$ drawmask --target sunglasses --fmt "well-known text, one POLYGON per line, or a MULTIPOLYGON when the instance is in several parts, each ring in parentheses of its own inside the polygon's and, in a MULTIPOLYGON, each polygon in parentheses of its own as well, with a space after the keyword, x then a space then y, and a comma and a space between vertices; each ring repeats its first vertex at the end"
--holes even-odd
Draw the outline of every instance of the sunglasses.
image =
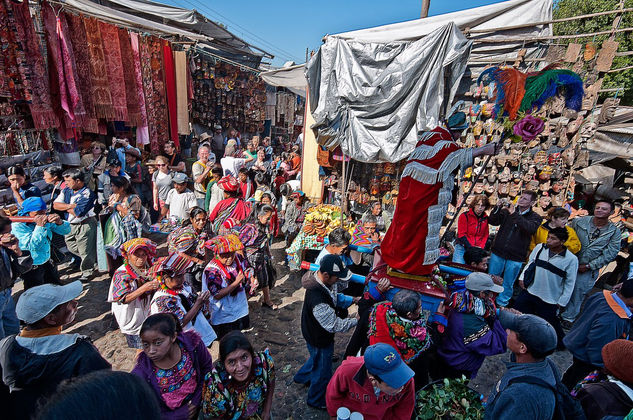
POLYGON ((168 165, 164 164, 158 164, 156 166, 161 167, 165 167, 168 165))

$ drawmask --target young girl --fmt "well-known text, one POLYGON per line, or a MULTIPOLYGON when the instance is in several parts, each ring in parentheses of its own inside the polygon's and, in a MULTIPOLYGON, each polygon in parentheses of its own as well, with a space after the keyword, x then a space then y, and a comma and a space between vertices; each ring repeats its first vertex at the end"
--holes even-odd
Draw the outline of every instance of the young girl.
POLYGON ((275 376, 274 363, 268 349, 255 353, 251 344, 245 336, 240 331, 233 331, 226 335, 220 342, 220 361, 216 363, 212 372, 207 375, 203 391, 201 418, 206 419, 212 418, 235 419, 248 419, 255 418, 265 420, 270 419, 270 414, 275 385, 275 376))
POLYGON ((270 290, 273 286, 275 281, 275 272, 272 265, 270 247, 269 247, 271 236, 269 228, 269 223, 273 213, 273 208, 269 205, 257 204, 254 208, 248 221, 240 230, 239 239, 245 247, 246 255, 250 265, 254 268, 256 277, 263 294, 263 297, 261 302, 263 306, 273 310, 277 310, 270 297, 270 290))
POLYGON ((211 317, 211 323, 220 338, 232 330, 242 330, 250 327, 249 313, 246 288, 250 280, 250 290, 254 290, 257 286, 257 282, 253 275, 253 269, 249 268, 247 260, 235 253, 244 249, 243 245, 235 234, 230 234, 223 236, 217 236, 206 245, 213 251, 215 256, 206 267, 203 275, 202 290, 208 292, 211 317))
POLYGON ((147 270, 151 265, 156 253, 156 244, 147 239, 139 238, 125 242, 121 247, 121 254, 125 263, 114 272, 108 294, 108 302, 112 302, 112 311, 119 327, 126 338, 128 347, 142 349, 139 333, 141 326, 150 313, 150 303, 152 294, 159 286, 158 282, 148 277, 147 270))
POLYGON ((177 254, 170 254, 169 256, 158 259, 150 271, 151 275, 158 280, 159 286, 152 299, 150 310, 151 314, 162 313, 171 313, 175 315, 186 330, 195 330, 201 337, 205 345, 209 346, 217 337, 215 332, 201 311, 205 302, 209 300, 209 292, 203 292, 198 296, 192 290, 191 286, 184 283, 184 274, 194 265, 191 261, 177 254))
POLYGON ((197 418, 200 404, 204 378, 212 371, 212 358, 198 334, 193 331, 183 331, 176 316, 172 314, 161 313, 152 315, 146 319, 140 330, 143 352, 138 355, 135 366, 132 373, 142 378, 150 385, 157 395, 160 402, 162 419, 186 419, 197 418))

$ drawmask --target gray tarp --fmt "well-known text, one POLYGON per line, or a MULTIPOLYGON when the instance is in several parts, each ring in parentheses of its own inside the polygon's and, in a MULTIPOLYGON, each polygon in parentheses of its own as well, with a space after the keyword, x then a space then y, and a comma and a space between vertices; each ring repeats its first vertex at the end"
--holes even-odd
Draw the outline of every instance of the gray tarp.
POLYGON ((455 24, 448 23, 417 41, 397 41, 386 43, 353 41, 332 36, 328 38, 309 62, 306 71, 310 92, 310 106, 316 123, 311 127, 316 130, 318 143, 330 149, 340 145, 344 153, 359 161, 368 162, 396 162, 405 158, 413 151, 420 131, 435 127, 451 103, 465 69, 472 43, 466 39, 455 24))
POLYGON ((305 64, 300 64, 260 73, 259 75, 268 85, 282 87, 286 88, 296 94, 305 98, 306 96, 306 91, 307 81, 305 75, 305 64))

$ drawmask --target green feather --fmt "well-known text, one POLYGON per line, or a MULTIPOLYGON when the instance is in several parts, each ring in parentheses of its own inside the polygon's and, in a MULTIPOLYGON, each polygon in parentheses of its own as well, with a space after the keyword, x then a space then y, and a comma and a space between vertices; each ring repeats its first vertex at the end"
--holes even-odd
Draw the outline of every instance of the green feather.
POLYGON ((525 86, 525 94, 521 103, 520 111, 525 112, 530 111, 537 100, 542 99, 538 102, 544 102, 545 99, 556 96, 558 76, 561 74, 565 74, 571 76, 578 76, 574 72, 564 69, 551 69, 527 78, 525 86), (541 98, 545 93, 548 98, 541 98))

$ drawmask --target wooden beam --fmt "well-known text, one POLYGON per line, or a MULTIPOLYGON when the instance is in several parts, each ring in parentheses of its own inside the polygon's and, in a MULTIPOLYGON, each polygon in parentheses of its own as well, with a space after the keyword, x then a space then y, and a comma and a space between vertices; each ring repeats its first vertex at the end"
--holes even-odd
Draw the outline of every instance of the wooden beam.
POLYGON ((420 18, 424 18, 428 17, 428 15, 430 4, 430 0, 422 0, 422 5, 420 18))
POLYGON ((614 31, 612 30, 589 33, 567 35, 545 36, 539 36, 526 38, 522 37, 508 38, 499 39, 493 38, 489 38, 473 39, 474 42, 485 43, 507 43, 514 42, 519 43, 539 41, 563 39, 573 39, 591 37, 602 35, 611 35, 612 33, 633 32, 633 26, 628 28, 622 28, 614 31))
POLYGON ((633 12, 633 8, 627 8, 625 9, 619 9, 608 11, 576 16, 565 18, 537 22, 526 24, 522 24, 503 27, 486 29, 478 29, 472 30, 466 29, 462 32, 466 34, 474 34, 494 32, 508 30, 519 29, 523 28, 564 22, 601 16, 613 14, 633 12))

